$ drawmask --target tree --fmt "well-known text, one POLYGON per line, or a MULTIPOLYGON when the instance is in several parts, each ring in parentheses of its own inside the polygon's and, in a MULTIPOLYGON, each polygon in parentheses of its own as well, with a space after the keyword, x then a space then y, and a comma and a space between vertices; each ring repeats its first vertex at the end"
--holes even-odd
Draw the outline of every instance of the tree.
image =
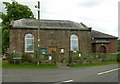
POLYGON ((120 40, 117 40, 117 47, 119 53, 120 51, 120 40))
POLYGON ((7 49, 9 46, 9 36, 10 26, 10 22, 16 20, 24 18, 34 18, 34 16, 31 10, 28 6, 20 4, 17 2, 13 2, 11 3, 7 2, 3 2, 3 3, 5 6, 6 13, 4 14, 2 11, 0 14, 0 18, 2 18, 2 25, 1 23, 2 27, 2 47, 3 53, 7 51, 7 49))
POLYGON ((119 62, 120 64, 120 53, 118 53, 117 56, 117 62, 119 62))

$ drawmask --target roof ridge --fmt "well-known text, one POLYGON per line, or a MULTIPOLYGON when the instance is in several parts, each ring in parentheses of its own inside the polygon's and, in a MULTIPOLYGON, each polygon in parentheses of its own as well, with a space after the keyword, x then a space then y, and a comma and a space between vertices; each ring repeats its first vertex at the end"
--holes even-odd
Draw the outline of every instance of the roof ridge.
MULTIPOLYGON (((76 22, 68 20, 53 20, 41 19, 40 22, 41 29, 43 26, 43 28, 50 29, 73 29, 77 30, 75 29, 79 30, 81 29, 84 30, 82 29, 86 30, 90 30, 88 28, 82 25, 81 24, 81 23, 76 22)), ((37 19, 23 18, 22 19, 16 20, 13 22, 14 23, 10 25, 14 28, 37 28, 38 24, 37 20, 38 21, 37 19)))

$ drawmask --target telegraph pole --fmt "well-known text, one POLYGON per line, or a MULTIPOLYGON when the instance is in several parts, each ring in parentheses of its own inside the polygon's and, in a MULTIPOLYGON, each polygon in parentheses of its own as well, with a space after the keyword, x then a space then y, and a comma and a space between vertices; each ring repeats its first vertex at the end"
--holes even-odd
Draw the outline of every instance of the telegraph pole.
POLYGON ((38 55, 37 60, 38 58, 37 62, 37 65, 41 64, 40 63, 40 1, 38 1, 38 55))

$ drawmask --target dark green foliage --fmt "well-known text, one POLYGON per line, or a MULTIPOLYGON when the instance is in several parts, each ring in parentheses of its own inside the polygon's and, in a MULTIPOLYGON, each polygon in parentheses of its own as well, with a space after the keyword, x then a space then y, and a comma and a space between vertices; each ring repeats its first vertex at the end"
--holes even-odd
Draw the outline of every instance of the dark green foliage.
POLYGON ((80 67, 93 66, 101 66, 114 64, 119 64, 117 62, 113 61, 103 61, 105 62, 95 63, 83 64, 82 63, 78 64, 71 64, 70 67, 80 67))
POLYGON ((2 30, 0 28, 0 58, 2 55, 2 30))
POLYGON ((13 20, 17 20, 23 18, 34 18, 34 16, 31 10, 28 6, 24 5, 22 5, 16 2, 12 2, 12 4, 11 4, 7 2, 3 2, 4 5, 5 3, 6 7, 5 8, 7 12, 7 16, 6 14, 7 18, 10 18, 6 20, 10 21, 9 22, 13 20))
POLYGON ((33 62, 37 62, 41 60, 40 59, 39 52, 35 51, 34 56, 32 60, 33 62))
MULTIPOLYGON (((120 42, 120 41, 119 39, 117 42, 117 48, 119 50, 117 51, 120 52, 120 42)), ((119 62, 120 64, 120 53, 117 54, 117 62, 119 62)))
POLYGON ((48 60, 49 58, 50 55, 51 57, 51 54, 45 54, 44 57, 45 60, 48 60))
POLYGON ((10 23, 12 21, 24 18, 34 18, 34 16, 31 10, 28 6, 20 4, 17 2, 13 2, 11 3, 7 2, 3 2, 3 3, 5 6, 6 14, 5 14, 1 12, 0 13, 0 17, 2 20, 2 25, 1 23, 2 29, 2 47, 3 53, 7 51, 7 48, 9 48, 9 37, 10 23))
POLYGON ((9 56, 9 60, 8 60, 11 65, 13 62, 13 57, 16 55, 13 53, 9 53, 8 56, 9 56))
POLYGON ((27 53, 22 53, 22 62, 25 63, 30 63, 31 62, 31 58, 29 54, 27 53))
POLYGON ((8 29, 4 29, 2 33, 2 49, 4 54, 5 52, 6 51, 7 51, 9 39, 9 30, 8 29))
POLYGON ((120 62, 120 53, 118 53, 117 58, 117 62, 120 62))
POLYGON ((120 51, 120 39, 119 41, 118 39, 117 44, 118 51, 120 51))
POLYGON ((6 61, 2 61, 2 68, 57 68, 57 66, 52 64, 40 64, 39 66, 35 64, 22 64, 24 63, 20 64, 9 64, 8 61, 4 60, 6 61))
POLYGON ((110 61, 116 62, 117 58, 117 54, 115 53, 100 53, 102 54, 98 53, 92 53, 86 54, 79 52, 70 52, 69 60, 71 64, 72 63, 75 64, 73 63, 78 64, 84 63, 82 64, 86 63, 90 64, 91 63, 98 63, 110 61), (81 54, 81 56, 78 55, 81 54))
POLYGON ((34 60, 33 58, 34 62, 37 62, 38 57, 38 53, 36 51, 34 54, 34 60))
POLYGON ((16 57, 22 57, 21 54, 13 53, 8 53, 9 59, 10 60, 8 60, 10 64, 13 64, 13 58, 16 57))

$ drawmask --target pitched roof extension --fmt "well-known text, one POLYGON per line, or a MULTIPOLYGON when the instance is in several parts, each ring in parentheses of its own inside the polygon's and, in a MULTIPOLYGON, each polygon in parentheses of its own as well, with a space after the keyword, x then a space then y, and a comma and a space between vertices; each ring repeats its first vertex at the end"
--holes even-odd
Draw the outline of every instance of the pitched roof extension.
POLYGON ((93 30, 91 30, 91 37, 94 38, 98 39, 96 38, 101 39, 112 38, 110 39, 114 38, 117 39, 117 37, 107 34, 97 31, 93 30))

